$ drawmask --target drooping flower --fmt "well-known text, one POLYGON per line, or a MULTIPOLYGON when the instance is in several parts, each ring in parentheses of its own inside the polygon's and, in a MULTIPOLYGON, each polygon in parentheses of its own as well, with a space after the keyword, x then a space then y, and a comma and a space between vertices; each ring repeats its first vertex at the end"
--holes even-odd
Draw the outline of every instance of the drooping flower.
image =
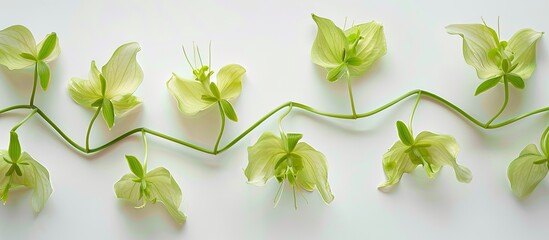
POLYGON ((548 174, 547 158, 542 155, 534 144, 530 144, 524 148, 519 155, 519 157, 512 161, 508 168, 507 174, 510 182, 512 191, 517 197, 522 198, 527 197, 548 174))
POLYGON ((18 137, 15 132, 11 132, 9 150, 0 150, 0 199, 5 205, 10 191, 21 188, 29 188, 33 189, 32 205, 34 212, 40 212, 49 198, 53 191, 50 180, 49 173, 46 168, 35 160, 26 152, 22 152, 18 137))
POLYGON ((168 90, 177 101, 179 110, 186 115, 194 115, 216 104, 219 104, 224 114, 230 119, 234 121, 238 120, 237 116, 229 100, 236 98, 240 95, 242 88, 241 80, 246 71, 243 67, 237 64, 230 64, 221 68, 217 74, 217 84, 209 81, 214 72, 208 66, 204 65, 199 68, 193 68, 194 80, 187 79, 179 76, 174 73, 167 83, 168 90))
POLYGON ((507 41, 501 40, 495 30, 484 24, 453 24, 446 27, 448 33, 454 35, 460 35, 463 39, 463 53, 466 63, 474 67, 479 78, 486 81, 481 84, 477 90, 476 94, 479 94, 495 86, 500 82, 507 82, 520 89, 524 88, 524 80, 530 78, 536 66, 536 46, 537 42, 544 33, 529 29, 522 29, 517 32, 507 41))
POLYGON ((114 186, 115 193, 118 198, 125 199, 137 204, 140 201, 144 202, 141 206, 136 208, 142 208, 150 201, 153 205, 158 201, 164 204, 167 210, 177 223, 181 224, 186 221, 186 215, 182 212, 179 209, 182 199, 182 192, 179 186, 167 169, 163 167, 159 167, 147 172, 146 165, 142 166, 138 159, 133 156, 126 156, 129 167, 132 172, 123 176, 114 186))
POLYGON ((434 177, 441 167, 445 165, 453 167, 458 181, 467 183, 470 182, 472 177, 469 169, 456 163, 456 158, 459 151, 459 147, 456 141, 452 136, 437 134, 426 131, 421 132, 415 139, 404 123, 398 120, 397 125, 400 140, 395 143, 383 157, 383 165, 384 171, 388 180, 377 188, 383 191, 389 191, 393 186, 399 182, 404 173, 412 172, 418 165, 423 165, 429 177, 434 177))
POLYGON ((25 68, 35 64, 35 70, 44 91, 47 89, 50 79, 50 70, 47 63, 53 61, 60 53, 60 49, 56 33, 48 34, 40 43, 36 44, 35 40, 31 32, 26 27, 19 25, 14 25, 0 31, 0 64, 5 66, 11 70, 25 68))
POLYGON ((125 44, 116 49, 109 61, 102 68, 101 73, 96 66, 95 61, 91 61, 91 67, 88 80, 76 78, 72 78, 69 84, 69 92, 74 101, 85 107, 94 108, 101 107, 103 116, 109 128, 113 128, 115 117, 121 116, 141 103, 141 101, 133 94, 142 82, 143 76, 143 72, 136 59, 136 55, 141 49, 137 42, 125 44))
POLYGON ((368 70, 371 65, 386 53, 386 43, 382 25, 374 21, 353 26, 345 31, 335 25, 331 20, 314 15, 311 16, 318 26, 318 32, 312 47, 311 54, 312 62, 324 68, 328 71, 327 80, 334 82, 346 74, 350 76, 359 76, 368 70))
POLYGON ((253 146, 248 147, 248 165, 244 171, 249 183, 258 186, 263 186, 270 179, 275 177, 281 185, 280 189, 275 199, 275 205, 280 198, 283 183, 286 179, 294 191, 294 201, 296 190, 301 191, 301 189, 308 191, 313 191, 316 187, 321 195, 325 203, 330 203, 334 198, 328 182, 328 168, 325 156, 320 152, 316 150, 306 143, 298 141, 302 138, 302 134, 290 133, 279 137, 269 132, 265 132, 253 146))

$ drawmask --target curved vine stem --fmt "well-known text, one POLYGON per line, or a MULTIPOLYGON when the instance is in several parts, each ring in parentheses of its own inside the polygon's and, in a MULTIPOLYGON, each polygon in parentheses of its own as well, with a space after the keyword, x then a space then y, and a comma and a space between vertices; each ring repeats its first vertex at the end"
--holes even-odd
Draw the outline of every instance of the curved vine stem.
MULTIPOLYGON (((417 103, 419 99, 428 98, 433 100, 456 112, 472 123, 483 129, 493 129, 502 127, 513 123, 530 116, 545 112, 549 112, 549 107, 542 108, 523 114, 493 125, 483 123, 449 101, 433 93, 419 89, 408 92, 388 103, 370 111, 354 115, 327 113, 316 109, 304 104, 295 102, 289 102, 282 104, 269 112, 253 124, 225 146, 220 148, 216 151, 208 149, 167 135, 147 128, 141 127, 131 130, 96 148, 89 148, 89 133, 86 142, 86 147, 83 147, 74 141, 69 137, 41 110, 37 107, 29 105, 18 105, 9 107, 4 109, 0 109, 0 114, 19 109, 33 109, 45 121, 69 144, 81 152, 88 154, 98 152, 111 146, 136 133, 146 133, 174 143, 179 144, 204 153, 215 155, 225 151, 230 148, 261 124, 279 111, 287 107, 297 108, 321 116, 342 119, 366 118, 385 110, 411 96, 418 95, 417 103)), ((90 125, 90 130, 94 120, 97 116, 99 111, 97 111, 90 125)))
POLYGON ((38 79, 38 74, 37 67, 38 63, 35 63, 34 70, 33 91, 32 89, 32 91, 30 101, 30 106, 34 106, 34 100, 36 92, 38 79))
POLYGON ((86 135, 86 153, 89 153, 90 150, 89 145, 89 139, 91 132, 92 127, 101 110, 102 106, 100 105, 97 109, 89 124, 86 135))
POLYGON ((504 83, 504 92, 505 90, 504 97, 504 102, 498 113, 491 119, 486 123, 486 128, 488 128, 493 121, 502 114, 506 107, 508 103, 509 99, 509 84, 507 80, 505 78, 504 83))
POLYGON ((357 119, 357 115, 354 102, 353 94, 352 90, 351 79, 349 71, 347 71, 347 81, 349 96, 352 109, 353 118, 356 119, 357 119))
POLYGON ((218 148, 224 131, 226 118, 225 114, 221 105, 221 103, 222 102, 218 101, 218 106, 220 113, 221 120, 221 124, 220 131, 218 136, 213 150, 214 154, 215 154, 218 152, 218 148))
POLYGON ((417 95, 417 97, 413 108, 412 111, 409 122, 409 126, 408 127, 413 137, 413 132, 412 127, 413 119, 418 105, 421 98, 421 90, 420 90, 417 95))
POLYGON ((12 128, 11 131, 14 132, 21 126, 31 118, 31 117, 39 110, 35 108, 32 112, 27 115, 23 120, 12 128))

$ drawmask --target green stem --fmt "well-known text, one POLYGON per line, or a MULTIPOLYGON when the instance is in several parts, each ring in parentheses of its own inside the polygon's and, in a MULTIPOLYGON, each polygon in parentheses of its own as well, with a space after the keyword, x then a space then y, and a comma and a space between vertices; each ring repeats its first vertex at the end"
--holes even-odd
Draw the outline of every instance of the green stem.
POLYGON ((86 135, 86 153, 90 153, 89 143, 89 139, 92 127, 101 110, 102 106, 100 105, 97 109, 89 124, 86 135))
POLYGON ((289 104, 288 110, 279 117, 278 121, 278 125, 279 131, 282 137, 285 138, 285 134, 286 135, 282 128, 282 120, 291 112, 293 105, 291 101, 289 104))
POLYGON ((218 101, 218 106, 220 113, 221 120, 221 124, 220 131, 218 136, 213 150, 214 154, 217 154, 218 152, 218 148, 224 131, 225 125, 225 115, 221 105, 221 103, 222 102, 218 101))
POLYGON ((352 90, 351 79, 350 74, 347 70, 347 81, 348 89, 352 111, 353 115, 352 115, 354 119, 357 119, 357 114, 355 108, 354 100, 352 90))
POLYGON ((488 128, 493 121, 502 114, 506 107, 508 103, 509 99, 509 88, 508 84, 509 84, 507 80, 504 80, 504 102, 501 108, 497 114, 491 119, 486 123, 485 127, 488 128))
POLYGON ((33 89, 31 94, 30 103, 29 105, 32 106, 34 106, 34 100, 36 92, 37 86, 38 76, 37 67, 38 63, 35 63, 34 70, 34 78, 33 89))
POLYGON ((144 166, 143 166, 145 174, 147 172, 148 154, 148 146, 146 138, 146 132, 143 128, 141 131, 142 135, 142 139, 144 146, 144 166))
POLYGON ((409 121, 409 125, 410 133, 412 133, 412 137, 413 135, 412 124, 415 113, 418 105, 421 98, 421 91, 419 91, 417 95, 416 101, 412 110, 411 116, 409 121))
POLYGON ((11 131, 14 132, 22 125, 30 119, 33 115, 37 113, 38 109, 34 108, 32 112, 27 115, 23 120, 12 128, 11 131))
MULTIPOLYGON (((142 127, 133 129, 98 147, 94 148, 89 148, 89 133, 92 125, 99 112, 97 111, 90 125, 86 139, 86 148, 75 142, 69 137, 43 112, 37 107, 30 105, 18 105, 9 107, 4 109, 0 109, 0 114, 19 109, 35 109, 38 114, 69 144, 81 152, 86 153, 91 153, 98 152, 111 146, 136 133, 147 133, 174 143, 179 144, 204 153, 215 155, 227 150, 237 143, 274 114, 287 107, 298 108, 316 115, 332 118, 345 119, 355 119, 354 115, 338 114, 323 112, 304 104, 295 102, 288 102, 280 105, 266 114, 225 146, 220 148, 216 151, 210 150, 182 140, 142 127)), ((454 111, 472 123, 483 129, 493 129, 503 127, 533 115, 549 112, 549 107, 541 108, 492 125, 485 124, 470 115, 462 109, 436 94, 418 89, 408 92, 386 104, 368 112, 357 114, 355 118, 365 118, 378 113, 414 95, 418 94, 418 99, 423 98, 427 98, 435 101, 454 111)))

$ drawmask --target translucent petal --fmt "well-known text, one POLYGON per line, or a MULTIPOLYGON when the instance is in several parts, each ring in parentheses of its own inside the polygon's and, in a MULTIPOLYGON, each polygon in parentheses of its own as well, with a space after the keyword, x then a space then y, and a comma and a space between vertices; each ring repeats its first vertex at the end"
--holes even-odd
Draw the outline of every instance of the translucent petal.
POLYGON ((212 106, 215 102, 206 101, 201 98, 205 95, 209 97, 209 93, 200 82, 197 81, 184 79, 179 77, 174 74, 167 83, 168 90, 171 94, 177 101, 179 110, 183 113, 189 115, 193 115, 212 106))
POLYGON ((413 171, 417 166, 410 159, 409 155, 406 151, 409 147, 398 140, 391 148, 388 152, 383 155, 383 167, 385 174, 388 180, 382 184, 378 186, 378 189, 385 192, 390 191, 394 185, 398 183, 402 177, 404 173, 408 173, 413 171))
POLYGON ((387 50, 385 37, 383 27, 380 23, 373 21, 371 22, 354 26, 350 28, 345 31, 345 35, 348 36, 359 31, 362 38, 358 43, 356 47, 356 57, 361 59, 361 65, 355 65, 349 64, 348 67, 349 71, 352 76, 359 76, 369 69, 370 66, 381 57, 386 54, 387 50))
POLYGON ((102 72, 107 84, 106 93, 106 98, 110 99, 116 96, 120 96, 133 94, 143 80, 143 72, 136 59, 136 55, 141 49, 138 43, 133 42, 125 44, 117 48, 108 62, 102 69, 102 72))
POLYGON ((509 166, 507 172, 513 193, 518 197, 523 198, 528 196, 545 177, 548 171, 547 163, 539 164, 535 164, 533 163, 544 158, 533 143, 523 149, 520 154, 519 157, 512 161, 509 166))
POLYGON ((446 165, 453 167, 458 181, 463 182, 470 182, 472 178, 471 171, 467 168, 463 166, 457 164, 456 160, 459 150, 459 146, 456 140, 452 136, 448 135, 435 134, 430 132, 424 131, 419 134, 416 138, 416 145, 428 145, 430 146, 425 148, 428 152, 430 156, 429 163, 434 166, 438 166, 440 167, 446 165))
POLYGON ((222 98, 227 100, 232 99, 238 97, 241 92, 242 86, 241 81, 243 76, 246 71, 242 66, 235 64, 232 64, 222 67, 217 74, 217 81, 219 90, 222 98))
POLYGON ((138 178, 133 174, 125 174, 120 180, 115 183, 114 188, 115 193, 117 197, 118 198, 125 199, 137 205, 140 199, 141 193, 140 194, 141 189, 140 188, 141 184, 142 183, 133 181, 133 180, 138 178))
POLYGON ((22 172, 22 176, 15 175, 13 181, 30 188, 33 188, 32 206, 34 211, 38 213, 42 209, 49 198, 53 191, 50 180, 49 173, 46 168, 36 161, 27 153, 23 152, 19 161, 19 163, 28 163, 28 165, 19 164, 22 172))
POLYGON ((542 37, 543 33, 535 31, 531 29, 522 29, 515 33, 511 38, 508 43, 507 49, 514 53, 514 57, 513 64, 518 64, 516 68, 511 72, 518 75, 524 80, 528 79, 532 74, 536 66, 536 47, 537 41, 542 37))
POLYGON ((102 98, 101 89, 101 85, 99 79, 99 72, 95 64, 95 61, 92 61, 91 64, 89 76, 90 80, 86 80, 77 78, 72 78, 69 83, 69 93, 75 102, 83 106, 92 108, 92 104, 97 100, 102 98))
POLYGON ((488 57, 488 52, 492 49, 496 48, 499 42, 496 32, 492 29, 482 24, 454 24, 446 27, 447 33, 454 35, 460 35, 463 39, 463 52, 466 63, 467 63, 475 68, 480 79, 489 79, 501 75, 502 72, 494 61, 488 57))
POLYGON ((314 15, 311 16, 318 26, 318 32, 312 47, 311 56, 313 63, 325 68, 331 69, 336 67, 343 63, 344 55, 348 45, 347 40, 342 30, 336 26, 331 20, 314 15))
POLYGON ((116 117, 120 117, 124 115, 124 114, 138 106, 138 105, 142 103, 139 99, 139 98, 133 95, 127 95, 123 96, 120 96, 114 97, 111 101, 114 107, 115 115, 116 117))
POLYGON ((248 165, 244 172, 248 180, 248 183, 259 186, 264 185, 268 180, 274 176, 276 162, 286 154, 282 140, 277 136, 270 132, 264 132, 253 146, 248 147, 248 165))
POLYGON ((180 205, 182 200, 182 192, 179 186, 172 176, 168 170, 162 167, 160 167, 153 170, 146 174, 147 187, 151 192, 151 197, 149 200, 153 201, 155 199, 163 203, 166 208, 170 214, 177 222, 181 224, 186 221, 186 217, 184 213, 179 210, 180 205))
POLYGON ((301 184, 305 189, 310 188, 314 186, 318 189, 325 203, 329 203, 333 201, 334 197, 331 190, 328 180, 328 168, 325 155, 320 152, 316 150, 306 143, 300 141, 292 152, 302 158, 303 162, 303 168, 298 174, 297 179, 298 183, 305 183, 301 184))
POLYGON ((32 34, 26 27, 19 25, 14 25, 0 31, 0 64, 5 66, 11 70, 16 69, 21 69, 29 66, 35 63, 35 61, 23 58, 19 55, 22 53, 27 53, 35 56, 37 55, 36 44, 34 38, 32 34))

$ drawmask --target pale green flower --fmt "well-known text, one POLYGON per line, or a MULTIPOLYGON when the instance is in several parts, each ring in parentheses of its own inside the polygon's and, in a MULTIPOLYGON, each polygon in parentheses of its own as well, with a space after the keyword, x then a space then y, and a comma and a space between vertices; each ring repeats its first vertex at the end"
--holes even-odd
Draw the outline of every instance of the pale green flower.
POLYGON ((331 20, 314 15, 311 16, 318 26, 318 32, 312 47, 311 54, 312 62, 324 68, 328 71, 327 78, 330 81, 336 81, 346 74, 350 76, 359 76, 366 72, 373 63, 386 53, 386 43, 382 25, 374 21, 353 26, 345 31, 335 25, 331 20))
POLYGON ((31 32, 26 27, 19 25, 15 25, 0 31, 0 64, 5 66, 11 70, 25 68, 35 64, 36 73, 40 80, 41 87, 46 90, 48 86, 50 78, 50 70, 47 63, 54 60, 60 54, 60 49, 56 33, 48 34, 40 43, 36 44, 35 40, 31 32))
POLYGON ((458 181, 463 182, 470 182, 472 177, 469 169, 456 163, 456 158, 459 151, 459 147, 455 139, 449 135, 444 135, 423 131, 414 139, 411 133, 405 125, 400 120, 397 124, 400 140, 396 142, 388 152, 383 155, 383 167, 388 180, 377 188, 383 191, 389 191, 393 186, 399 182, 404 173, 410 173, 419 165, 423 165, 429 177, 434 177, 441 167, 445 165, 453 167, 458 181))
POLYGON ((167 83, 168 90, 177 101, 179 110, 183 113, 189 115, 194 115, 216 104, 220 104, 223 112, 230 119, 234 121, 238 119, 232 106, 228 100, 236 98, 240 95, 242 88, 241 80, 246 71, 242 66, 235 64, 230 64, 221 68, 217 74, 217 84, 210 82, 210 77, 214 74, 208 66, 204 66, 192 70, 195 77, 194 81, 179 76, 174 73, 167 83))
POLYGON ((94 108, 101 107, 104 118, 110 129, 114 124, 115 117, 121 116, 141 103, 141 101, 133 94, 143 80, 143 72, 136 59, 136 55, 141 49, 137 42, 125 44, 116 49, 109 61, 102 68, 101 73, 96 66, 95 61, 91 61, 91 67, 89 75, 89 80, 85 80, 77 78, 72 78, 69 84, 69 92, 74 101, 85 107, 94 108))
POLYGON ((141 208, 145 206, 148 201, 154 204, 158 201, 164 204, 165 207, 176 222, 181 224, 185 222, 187 217, 184 213, 179 210, 182 199, 182 192, 179 186, 168 170, 162 167, 159 167, 147 172, 146 165, 141 167, 141 163, 133 156, 126 156, 130 168, 132 172, 123 176, 114 186, 115 193, 118 198, 125 199, 137 204, 139 201, 143 201, 143 204, 136 208, 141 208))
POLYGON ((523 198, 528 196, 545 177, 548 173, 547 158, 542 155, 534 144, 528 144, 521 152, 518 158, 512 161, 508 168, 508 176, 513 193, 518 197, 523 198))
POLYGON ((34 212, 40 212, 49 198, 53 191, 50 180, 49 173, 46 168, 36 161, 27 152, 21 152, 21 148, 19 142, 17 134, 15 132, 11 132, 9 150, 0 150, 0 199, 5 205, 10 191, 22 188, 33 188, 32 205, 34 212))
POLYGON ((301 134, 290 133, 285 136, 279 137, 269 132, 265 132, 254 145, 248 148, 248 165, 244 171, 249 183, 258 186, 263 186, 270 179, 274 177, 281 183, 280 189, 275 199, 275 205, 280 198, 283 181, 287 179, 294 191, 294 201, 296 189, 300 192, 302 188, 307 191, 312 191, 316 188, 320 193, 325 203, 329 203, 334 199, 328 181, 328 168, 325 156, 320 152, 316 150, 306 143, 298 141, 302 138, 301 134))
POLYGON ((530 78, 536 66, 536 43, 543 34, 542 32, 538 32, 531 29, 522 29, 517 32, 507 41, 501 40, 495 30, 483 24, 454 24, 446 27, 447 33, 459 35, 463 38, 463 53, 466 63, 474 67, 480 79, 487 80, 477 90, 476 95, 493 87, 498 83, 506 81, 520 89, 524 88, 524 80, 530 78))

